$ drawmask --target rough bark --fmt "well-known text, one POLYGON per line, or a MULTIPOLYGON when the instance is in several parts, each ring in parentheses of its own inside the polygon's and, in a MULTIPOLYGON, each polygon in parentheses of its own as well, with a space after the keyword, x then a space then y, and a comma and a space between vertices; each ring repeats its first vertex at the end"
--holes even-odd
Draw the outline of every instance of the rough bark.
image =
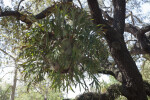
MULTIPOLYGON (((38 14, 37 15, 29 16, 25 14, 20 13, 18 10, 14 11, 10 10, 10 11, 5 10, 7 11, 0 11, 0 17, 8 16, 12 16, 18 18, 16 19, 23 21, 21 22, 25 22, 28 26, 29 28, 32 24, 33 23, 37 21, 37 20, 42 19, 54 12, 56 6, 61 8, 63 4, 64 5, 67 5, 71 7, 74 7, 74 4, 73 6, 71 2, 70 4, 70 0, 69 2, 57 3, 52 6, 49 7, 44 10, 38 14), (32 20, 31 18, 32 16, 32 20)), ((68 10, 69 12, 69 9, 68 10)))
MULTIPOLYGON (((120 96, 120 95, 124 96, 126 96, 124 95, 128 93, 125 93, 129 91, 124 91, 122 86, 118 84, 113 84, 115 85, 111 85, 107 90, 105 93, 98 93, 90 92, 84 93, 80 95, 75 99, 78 100, 91 100, 92 97, 92 100, 114 100, 120 96)), ((150 93, 150 87, 149 83, 145 82, 144 83, 144 87, 146 91, 146 93, 149 97, 150 93)), ((136 98, 133 100, 138 100, 136 98)))
POLYGON ((118 67, 122 74, 125 79, 122 84, 123 84, 125 90, 129 92, 126 94, 125 94, 128 99, 129 100, 147 100, 146 94, 143 86, 143 82, 142 77, 139 71, 128 50, 127 49, 126 44, 125 44, 123 36, 125 23, 125 0, 113 0, 114 6, 114 15, 113 28, 108 25, 103 21, 101 11, 98 5, 98 4, 97 0, 87 0, 88 2, 89 7, 91 11, 92 16, 94 20, 94 23, 98 25, 99 24, 104 24, 107 26, 105 27, 107 30, 105 34, 105 37, 110 48, 110 51, 118 67), (118 18, 119 17, 121 18, 118 18))
MULTIPOLYGON (((145 33, 150 31, 150 25, 142 27, 143 28, 140 28, 134 25, 127 23, 125 25, 125 30, 123 31, 131 33, 137 40, 137 41, 140 45, 138 46, 141 48, 138 48, 134 46, 131 51, 130 53, 133 55, 144 54, 149 54, 150 56, 150 41, 146 35, 145 33)), ((112 25, 112 23, 113 23, 116 30, 121 27, 120 26, 121 25, 119 24, 116 24, 112 22, 117 22, 119 20, 122 20, 120 15, 119 18, 117 15, 115 19, 115 15, 114 18, 110 17, 107 13, 107 12, 102 10, 102 13, 105 19, 109 19, 107 20, 107 24, 112 25), (117 20, 115 20, 116 18, 117 20), (119 25, 118 27, 117 25, 118 25, 119 25)), ((120 12, 122 12, 121 10, 120 12)))

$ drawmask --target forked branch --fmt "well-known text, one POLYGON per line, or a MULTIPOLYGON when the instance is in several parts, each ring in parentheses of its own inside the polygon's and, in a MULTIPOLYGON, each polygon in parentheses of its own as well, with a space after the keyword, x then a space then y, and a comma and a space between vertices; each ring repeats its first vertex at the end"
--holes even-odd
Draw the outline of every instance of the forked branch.
POLYGON ((29 15, 20 13, 17 9, 17 11, 1 11, 0 13, 0 17, 11 16, 18 18, 17 19, 22 21, 23 22, 24 22, 30 27, 32 24, 33 23, 37 20, 42 19, 51 14, 54 13, 57 7, 60 7, 61 10, 62 6, 67 5, 71 7, 69 8, 73 7, 71 8, 76 7, 70 2, 65 2, 67 3, 59 2, 61 3, 56 3, 50 7, 47 8, 38 14, 36 15, 31 15, 33 16, 29 15))

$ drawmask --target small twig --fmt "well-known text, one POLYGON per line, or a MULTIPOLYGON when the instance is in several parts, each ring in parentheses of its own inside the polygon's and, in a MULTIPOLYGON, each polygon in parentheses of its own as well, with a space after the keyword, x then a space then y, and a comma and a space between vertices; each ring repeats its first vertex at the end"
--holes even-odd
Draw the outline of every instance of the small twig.
POLYGON ((133 15, 133 17, 135 17, 138 21, 139 23, 143 23, 138 17, 133 15))
POLYGON ((81 7, 82 10, 83 8, 80 0, 78 0, 79 3, 81 7))
POLYGON ((2 49, 0 47, 0 51, 1 51, 12 58, 14 60, 15 60, 17 59, 2 49))
POLYGON ((1 79, 2 79, 8 74, 13 72, 9 72, 7 73, 0 78, 1 79))
MULTIPOLYGON (((6 94, 9 90, 11 87, 10 85, 4 93, 6 96, 6 94)), ((1 98, 3 95, 0 96, 0 97, 1 98)))
POLYGON ((131 16, 132 24, 135 25, 134 18, 133 17, 133 13, 131 11, 131 16))
POLYGON ((17 10, 18 12, 20 5, 20 4, 25 0, 21 0, 18 5, 17 10))
POLYGON ((138 41, 136 40, 127 40, 126 43, 127 43, 131 41, 138 41))

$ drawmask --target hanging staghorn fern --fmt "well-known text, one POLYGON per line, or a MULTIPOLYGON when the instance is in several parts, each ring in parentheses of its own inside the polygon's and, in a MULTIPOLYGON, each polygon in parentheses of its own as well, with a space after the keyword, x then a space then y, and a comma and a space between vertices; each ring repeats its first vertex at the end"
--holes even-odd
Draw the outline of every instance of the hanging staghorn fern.
POLYGON ((97 30, 95 25, 93 25, 89 16, 87 12, 80 9, 75 6, 72 6, 65 5, 61 6, 55 6, 55 8, 54 13, 48 16, 44 19, 39 21, 32 29, 24 35, 24 41, 25 47, 24 45, 23 52, 19 56, 26 60, 25 61, 22 65, 23 66, 23 70, 24 76, 26 79, 34 79, 31 81, 36 81, 36 82, 44 80, 44 76, 47 75, 52 81, 52 87, 55 88, 59 88, 63 87, 65 89, 70 87, 71 89, 71 84, 75 85, 80 84, 84 87, 86 88, 86 84, 84 82, 85 74, 84 74, 86 71, 86 76, 88 75, 93 80, 92 84, 96 84, 97 85, 99 84, 97 79, 95 76, 98 70, 101 70, 101 65, 104 64, 108 57, 108 53, 106 48, 105 45, 102 40, 102 36, 99 34, 103 31, 101 30, 97 30))

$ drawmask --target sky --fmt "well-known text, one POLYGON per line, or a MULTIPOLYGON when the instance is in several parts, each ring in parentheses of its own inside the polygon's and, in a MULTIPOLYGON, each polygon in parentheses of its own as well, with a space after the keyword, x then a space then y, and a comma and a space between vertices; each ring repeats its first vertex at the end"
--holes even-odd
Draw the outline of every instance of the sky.
MULTIPOLYGON (((7 75, 3 78, 4 80, 2 81, 5 81, 9 83, 12 83, 13 75, 11 74, 7 74, 5 73, 12 72, 14 70, 13 66, 10 65, 7 69, 6 67, 2 73, 4 74, 0 74, 0 78, 4 76, 5 74, 7 75)), ((80 90, 78 86, 77 88, 73 88, 73 89, 75 92, 75 93, 70 90, 68 93, 65 92, 66 95, 64 96, 70 98, 74 98, 78 95, 84 92, 83 88, 80 92, 80 90)), ((146 14, 150 12, 149 8, 150 10, 150 5, 148 2, 147 4, 143 4, 142 7, 142 13, 146 14)), ((108 76, 104 75, 103 75, 100 80, 102 81, 103 80, 108 81, 109 80, 108 76)), ((8 6, 11 6, 10 0, 4 0, 4 4, 8 6)), ((149 18, 145 19, 144 21, 148 23, 149 22, 150 22, 149 18)), ((88 79, 87 81, 87 84, 90 83, 88 79)), ((2 71, 1 69, 0 72, 2 71)))

